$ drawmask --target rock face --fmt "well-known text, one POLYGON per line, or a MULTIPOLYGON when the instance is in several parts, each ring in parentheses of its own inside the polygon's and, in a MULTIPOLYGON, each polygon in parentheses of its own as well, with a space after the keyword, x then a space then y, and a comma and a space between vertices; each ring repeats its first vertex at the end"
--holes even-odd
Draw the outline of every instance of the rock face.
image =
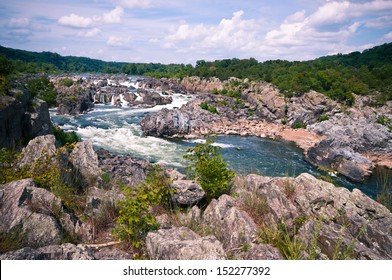
POLYGON ((22 156, 19 162, 19 166, 23 167, 24 166, 33 164, 39 160, 49 159, 56 154, 56 148, 55 144, 56 140, 54 135, 46 135, 44 136, 40 136, 35 138, 31 140, 28 144, 22 151, 22 156))
POLYGON ((257 226, 249 215, 244 211, 238 208, 234 199, 227 195, 223 195, 217 200, 213 200, 206 209, 203 215, 203 223, 204 223, 214 229, 218 238, 223 244, 225 250, 233 249, 241 246, 247 243, 251 243, 254 239, 257 231, 257 226))
POLYGON ((201 237, 189 229, 184 227, 179 228, 163 229, 149 233, 146 239, 147 252, 150 259, 157 260, 221 260, 225 259, 225 254, 221 243, 213 236, 201 237))
POLYGON ((86 240, 89 235, 89 227, 84 224, 66 210, 63 206, 61 200, 45 189, 37 188, 32 179, 23 179, 25 180, 16 181, 0 186, 2 193, 1 197, 0 210, 1 216, 0 227, 5 234, 17 234, 20 238, 21 243, 28 246, 42 246, 56 244, 62 241, 66 232, 72 236, 78 236, 86 240))
POLYGON ((200 184, 194 181, 188 180, 177 180, 175 181, 169 186, 175 190, 175 192, 173 196, 173 201, 175 205, 186 206, 191 206, 199 202, 205 195, 205 193, 200 184))
POLYGON ((202 79, 199 77, 194 76, 192 77, 186 77, 182 80, 181 85, 190 93, 204 93, 213 92, 211 91, 215 89, 219 90, 222 90, 224 85, 218 78, 202 79))
POLYGON ((53 133, 52 125, 49 114, 47 103, 35 98, 31 98, 31 94, 27 91, 22 89, 11 89, 11 96, 0 95, 0 148, 6 147, 7 148, 12 148, 19 145, 24 141, 39 136, 53 133))
POLYGON ((81 174, 85 183, 89 186, 98 186, 99 182, 101 179, 100 177, 102 172, 98 164, 98 157, 96 153, 93 148, 93 145, 91 141, 84 141, 82 142, 78 142, 75 146, 72 152, 69 157, 69 160, 72 164, 81 174))
POLYGON ((316 240, 318 254, 320 259, 325 257, 332 258, 378 259, 391 259, 392 238, 391 234, 392 226, 392 214, 387 208, 369 198, 356 188, 351 192, 344 188, 336 187, 332 184, 317 179, 306 172, 295 178, 274 178, 255 175, 248 175, 245 180, 245 190, 249 192, 255 192, 260 196, 264 196, 266 203, 266 208, 262 217, 267 227, 278 227, 279 223, 285 223, 288 229, 296 229, 300 238, 308 248, 312 247, 312 240, 316 240), (298 223, 301 219, 304 223, 298 223))
POLYGON ((86 88, 78 84, 75 84, 70 87, 62 86, 56 86, 56 90, 58 91, 58 95, 56 101, 58 105, 57 112, 58 114, 62 115, 66 114, 71 115, 76 115, 84 113, 90 110, 94 107, 93 99, 93 95, 94 91, 90 88, 86 88))
POLYGON ((93 253, 87 248, 82 245, 76 245, 67 243, 60 245, 53 245, 42 247, 37 249, 33 249, 29 247, 24 248, 16 251, 10 252, 0 255, 0 260, 91 260, 95 259, 93 253))

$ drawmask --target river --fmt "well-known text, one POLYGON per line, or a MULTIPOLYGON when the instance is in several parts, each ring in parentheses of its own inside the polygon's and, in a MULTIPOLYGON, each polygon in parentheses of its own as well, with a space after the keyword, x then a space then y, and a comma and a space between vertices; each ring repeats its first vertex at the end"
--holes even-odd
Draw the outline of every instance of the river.
MULTIPOLYGON (((166 139, 144 136, 139 123, 142 118, 152 112, 165 108, 179 107, 189 101, 189 97, 181 94, 174 94, 172 104, 156 106, 152 108, 129 107, 124 104, 121 108, 110 105, 97 105, 92 112, 78 116, 56 115, 56 109, 50 109, 51 120, 66 131, 74 131, 84 140, 92 140, 95 147, 107 149, 112 152, 128 154, 134 157, 148 160, 154 163, 161 163, 183 170, 187 163, 183 158, 187 150, 204 139, 185 140, 181 139, 166 139)), ((268 176, 296 176, 303 172, 307 172, 315 176, 328 175, 319 171, 304 160, 303 151, 292 143, 256 137, 226 136, 217 136, 214 143, 221 147, 221 154, 232 169, 236 172, 243 175, 253 173, 268 176)), ((332 175, 335 184, 349 189, 358 188, 374 199, 380 191, 376 176, 372 176, 366 183, 353 183, 343 177, 332 175)))

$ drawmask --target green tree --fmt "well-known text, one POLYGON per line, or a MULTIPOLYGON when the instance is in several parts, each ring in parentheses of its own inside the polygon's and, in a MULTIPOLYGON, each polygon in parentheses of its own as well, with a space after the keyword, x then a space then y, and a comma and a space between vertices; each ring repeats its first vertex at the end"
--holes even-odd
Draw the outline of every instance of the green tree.
POLYGON ((117 224, 114 232, 120 239, 130 243, 135 249, 143 249, 144 241, 149 231, 155 230, 159 229, 159 225, 151 212, 156 207, 171 208, 171 196, 172 192, 170 188, 170 181, 164 174, 161 168, 156 165, 152 165, 145 179, 136 189, 126 187, 123 190, 125 197, 123 200, 118 203, 120 215, 117 220, 117 224))
POLYGON ((229 193, 230 189, 235 173, 229 169, 226 163, 219 152, 220 147, 213 145, 214 141, 210 138, 207 138, 205 143, 198 144, 194 147, 187 150, 187 154, 183 157, 192 163, 187 167, 191 177, 196 178, 206 192, 207 200, 209 201, 222 195, 222 194, 229 193))
POLYGON ((47 102, 49 106, 53 106, 56 105, 56 101, 57 93, 54 87, 54 86, 46 76, 30 80, 27 84, 27 88, 31 93, 33 97, 37 97, 47 102))

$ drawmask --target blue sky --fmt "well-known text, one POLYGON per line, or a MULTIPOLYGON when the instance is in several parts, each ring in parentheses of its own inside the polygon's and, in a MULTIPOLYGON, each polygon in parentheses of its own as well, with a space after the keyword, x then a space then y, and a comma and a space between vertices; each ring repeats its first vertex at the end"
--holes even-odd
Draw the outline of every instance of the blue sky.
POLYGON ((85 56, 110 61, 178 63, 194 63, 199 59, 210 60, 229 58, 248 58, 253 57, 261 61, 272 59, 305 60, 331 54, 358 51, 392 41, 392 1, 378 0, 282 0, 278 1, 254 0, 228 0, 224 1, 212 0, 186 1, 176 0, 14 0, 0 2, 0 45, 32 51, 51 51, 64 55, 85 56))

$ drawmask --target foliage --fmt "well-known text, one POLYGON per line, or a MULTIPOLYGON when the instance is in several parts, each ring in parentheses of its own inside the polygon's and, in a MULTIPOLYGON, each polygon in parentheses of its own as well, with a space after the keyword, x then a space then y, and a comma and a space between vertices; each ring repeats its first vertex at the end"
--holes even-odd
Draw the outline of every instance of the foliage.
POLYGON ((293 130, 294 129, 306 128, 306 124, 305 124, 301 122, 295 122, 292 126, 293 130))
POLYGON ((392 119, 387 118, 389 117, 383 116, 379 116, 377 120, 375 121, 378 123, 385 126, 392 132, 392 119))
POLYGON ((318 122, 321 122, 329 120, 329 116, 324 114, 325 115, 321 115, 318 120, 320 121, 318 122))
POLYGON ((187 154, 183 157, 192 163, 187 168, 191 177, 196 178, 206 193, 207 199, 210 200, 218 197, 223 194, 228 193, 235 175, 233 171, 230 170, 219 152, 220 147, 213 145, 214 141, 210 138, 207 138, 205 143, 201 143, 192 148, 187 150, 187 154))
POLYGON ((286 225, 282 222, 280 222, 277 228, 271 228, 263 227, 259 232, 259 237, 261 242, 264 243, 270 244, 279 249, 285 259, 290 260, 298 260, 303 258, 303 253, 305 252, 306 246, 301 241, 297 235, 291 235, 289 230, 286 225))
POLYGON ((57 93, 54 87, 54 86, 46 76, 43 76, 43 77, 32 79, 27 82, 27 89, 29 90, 33 97, 37 97, 47 102, 49 106, 54 106, 56 105, 56 101, 57 93))
POLYGON ((208 104, 207 102, 202 102, 200 105, 201 108, 215 114, 219 114, 216 107, 208 104))
POLYGON ((260 194, 255 191, 251 191, 253 192, 245 192, 241 194, 242 207, 244 211, 248 213, 250 215, 257 225, 262 225, 264 217, 267 214, 268 210, 268 203, 267 198, 264 194, 260 194))
POLYGON ((67 77, 68 78, 63 79, 59 81, 59 86, 71 87, 74 83, 73 80, 67 77))
POLYGON ((381 191, 379 195, 377 196, 376 200, 380 203, 387 207, 391 212, 392 210, 392 172, 387 169, 383 169, 379 168, 380 169, 376 169, 376 172, 374 176, 376 176, 377 180, 377 185, 378 187, 381 191))
POLYGON ((53 133, 57 141, 59 141, 61 144, 63 146, 67 144, 71 144, 76 143, 80 141, 80 137, 74 131, 70 132, 66 132, 59 127, 55 125, 53 125, 53 133))
POLYGON ((144 241, 149 231, 156 230, 160 227, 154 218, 150 210, 157 206, 167 208, 171 208, 171 198, 172 192, 170 188, 170 180, 165 177, 161 168, 156 165, 151 166, 146 178, 136 189, 128 188, 124 188, 123 191, 126 198, 118 203, 119 211, 119 216, 117 220, 117 224, 114 232, 120 239, 130 243, 135 249, 142 249, 144 241))

